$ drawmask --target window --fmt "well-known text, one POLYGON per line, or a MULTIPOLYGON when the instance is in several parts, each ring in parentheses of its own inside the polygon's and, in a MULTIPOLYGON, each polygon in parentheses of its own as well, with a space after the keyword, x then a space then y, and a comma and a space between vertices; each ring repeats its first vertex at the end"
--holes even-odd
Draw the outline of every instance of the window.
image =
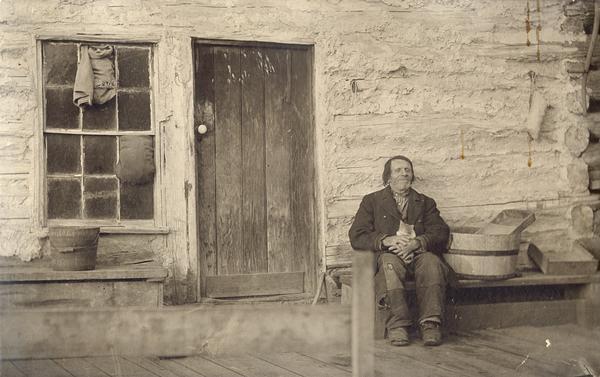
MULTIPOLYGON (((155 214, 155 128, 153 124, 152 99, 152 44, 136 44, 44 41, 42 45, 44 107, 44 138, 46 210, 46 217, 49 223, 76 221, 113 225, 118 225, 133 221, 153 221, 155 214), (89 49, 101 48, 107 49, 108 53, 103 56, 102 64, 112 70, 112 79, 100 85, 113 94, 89 106, 77 106, 73 100, 78 64, 89 49)), ((97 65, 90 65, 95 73, 90 77, 98 79, 97 65)))

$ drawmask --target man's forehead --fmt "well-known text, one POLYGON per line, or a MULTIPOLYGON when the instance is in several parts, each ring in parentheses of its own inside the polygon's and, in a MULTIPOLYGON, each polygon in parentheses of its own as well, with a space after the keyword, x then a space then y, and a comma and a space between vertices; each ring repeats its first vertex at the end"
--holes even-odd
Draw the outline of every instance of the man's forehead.
POLYGON ((411 167, 410 163, 407 161, 401 159, 391 160, 391 168, 393 169, 411 167))

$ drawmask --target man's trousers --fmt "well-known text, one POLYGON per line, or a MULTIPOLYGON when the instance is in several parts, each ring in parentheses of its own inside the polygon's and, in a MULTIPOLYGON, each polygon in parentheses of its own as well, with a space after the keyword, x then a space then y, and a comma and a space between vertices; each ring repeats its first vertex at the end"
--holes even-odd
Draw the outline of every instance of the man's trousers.
POLYGON ((419 324, 426 320, 441 322, 444 313, 448 268, 437 255, 430 252, 426 252, 415 255, 414 259, 407 267, 399 257, 394 254, 385 252, 378 255, 375 279, 376 298, 378 307, 382 308, 389 307, 391 314, 385 323, 388 330, 399 327, 408 326, 413 323, 406 300, 405 283, 408 277, 414 277, 416 289, 416 294, 419 324))

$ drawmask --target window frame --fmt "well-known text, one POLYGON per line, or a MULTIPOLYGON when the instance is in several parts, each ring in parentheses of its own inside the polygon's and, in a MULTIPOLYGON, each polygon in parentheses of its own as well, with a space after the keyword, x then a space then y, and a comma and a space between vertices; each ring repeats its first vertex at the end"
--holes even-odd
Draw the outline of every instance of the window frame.
POLYGON ((160 162, 163 158, 164 151, 162 147, 162 132, 156 117, 156 107, 158 87, 157 62, 158 38, 133 38, 129 36, 93 36, 87 37, 77 36, 35 35, 37 69, 35 73, 38 110, 35 123, 34 148, 35 157, 34 161, 35 187, 33 205, 33 216, 36 228, 41 229, 56 225, 99 226, 102 233, 165 234, 170 232, 166 224, 164 204, 165 191, 163 185, 163 172, 160 162), (107 136, 128 135, 150 135, 154 137, 154 161, 155 167, 153 196, 154 200, 153 219, 128 220, 80 219, 48 219, 47 210, 47 166, 45 138, 47 134, 78 135, 103 135, 107 136), (45 89, 43 48, 45 43, 104 43, 125 46, 143 46, 149 48, 150 119, 150 130, 130 131, 108 130, 60 129, 54 128, 47 131, 46 126, 45 89))

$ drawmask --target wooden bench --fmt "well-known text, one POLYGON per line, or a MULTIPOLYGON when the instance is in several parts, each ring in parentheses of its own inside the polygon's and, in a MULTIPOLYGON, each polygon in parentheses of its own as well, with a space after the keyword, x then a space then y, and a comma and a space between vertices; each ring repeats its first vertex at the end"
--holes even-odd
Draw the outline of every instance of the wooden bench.
POLYGON ((0 293, 2 309, 21 309, 41 307, 47 308, 56 307, 77 307, 98 308, 131 306, 154 307, 160 307, 163 303, 163 284, 169 272, 161 266, 149 264, 103 267, 88 271, 54 271, 48 268, 32 267, 0 267, 0 293))
MULTIPOLYGON (((448 330, 471 330, 492 327, 504 327, 526 325, 549 325, 569 323, 577 323, 587 326, 600 325, 600 272, 590 275, 546 275, 540 272, 522 272, 521 276, 505 280, 459 280, 455 287, 449 287, 447 304, 446 321, 448 330)), ((342 304, 352 304, 352 272, 337 276, 341 285, 342 304)), ((387 313, 375 310, 375 337, 381 339, 384 335, 384 323, 387 313)), ((414 295, 414 282, 410 281, 405 284, 409 295, 414 295)))

